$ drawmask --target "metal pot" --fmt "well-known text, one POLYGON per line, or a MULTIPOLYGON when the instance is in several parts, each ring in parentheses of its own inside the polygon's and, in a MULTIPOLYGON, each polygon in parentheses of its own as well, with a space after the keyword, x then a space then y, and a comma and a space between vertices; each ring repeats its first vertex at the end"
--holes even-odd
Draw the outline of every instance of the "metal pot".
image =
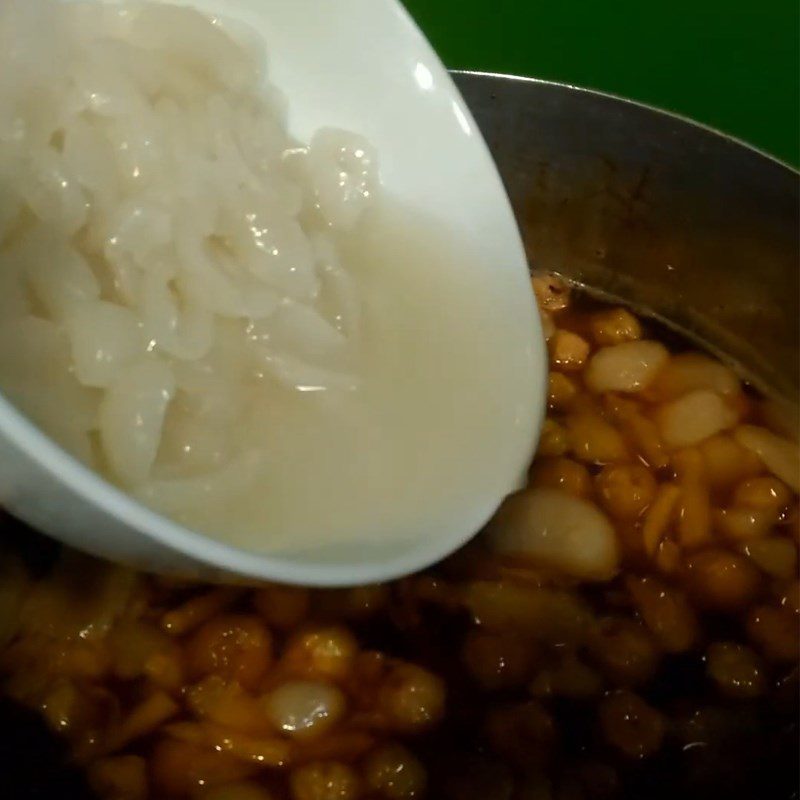
POLYGON ((454 76, 492 151, 509 192, 533 266, 554 271, 646 310, 740 364, 759 385, 796 402, 800 385, 800 203, 798 173, 774 159, 734 139, 674 115, 602 93, 531 79, 463 72, 454 76))
MULTIPOLYGON (((511 197, 533 263, 642 307, 736 359, 763 383, 796 400, 800 378, 798 360, 798 218, 800 210, 797 172, 734 140, 677 117, 624 100, 563 85, 513 77, 458 73, 455 77, 494 154, 511 197)), ((9 741, 0 743, 0 762, 9 796, 87 799, 92 797, 75 768, 66 766, 62 749, 36 716, 0 700, 0 728, 16 731, 9 741)), ((27 530, 5 530, 2 538, 27 554, 33 562, 48 562, 57 546, 27 530)))

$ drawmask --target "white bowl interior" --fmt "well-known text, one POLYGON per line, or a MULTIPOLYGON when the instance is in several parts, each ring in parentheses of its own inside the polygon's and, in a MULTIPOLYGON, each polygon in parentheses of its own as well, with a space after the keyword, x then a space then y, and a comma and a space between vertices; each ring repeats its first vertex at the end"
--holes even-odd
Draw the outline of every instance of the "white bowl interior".
MULTIPOLYGON (((382 186, 397 200, 447 223, 485 268, 499 273, 516 292, 530 295, 525 254, 514 217, 496 168, 471 115, 442 64, 402 6, 394 0, 194 0, 187 4, 223 18, 241 22, 263 34, 268 45, 269 78, 288 96, 291 133, 304 140, 319 126, 338 126, 366 134, 380 154, 382 186)), ((485 498, 456 515, 448 525, 415 542, 294 554, 290 557, 271 557, 230 547, 190 531, 145 508, 66 455, 0 397, 0 478, 26 491, 5 490, 5 502, 14 512, 52 535, 82 549, 156 569, 212 573, 213 569, 247 576, 318 585, 354 584, 386 579, 424 567, 457 548, 490 518, 501 498, 485 498), (93 532, 98 523, 104 525, 102 536, 93 532)), ((544 377, 545 354, 533 300, 515 304, 512 312, 520 314, 520 328, 530 339, 519 346, 530 348, 530 367, 544 377)), ((530 408, 530 420, 520 420, 519 457, 507 485, 511 491, 532 454, 544 406, 542 389, 539 408, 530 408)))

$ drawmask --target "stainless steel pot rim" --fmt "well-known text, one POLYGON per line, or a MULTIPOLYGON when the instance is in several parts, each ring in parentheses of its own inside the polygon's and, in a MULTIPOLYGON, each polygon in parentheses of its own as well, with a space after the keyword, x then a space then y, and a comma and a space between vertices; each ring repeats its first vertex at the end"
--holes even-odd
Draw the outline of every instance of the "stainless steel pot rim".
POLYGON ((515 74, 463 69, 451 69, 452 74, 487 78, 548 86, 612 100, 616 102, 633 106, 673 119, 687 125, 704 131, 742 148, 783 168, 800 179, 800 170, 771 154, 739 138, 706 124, 672 111, 640 101, 612 93, 565 82, 515 74))

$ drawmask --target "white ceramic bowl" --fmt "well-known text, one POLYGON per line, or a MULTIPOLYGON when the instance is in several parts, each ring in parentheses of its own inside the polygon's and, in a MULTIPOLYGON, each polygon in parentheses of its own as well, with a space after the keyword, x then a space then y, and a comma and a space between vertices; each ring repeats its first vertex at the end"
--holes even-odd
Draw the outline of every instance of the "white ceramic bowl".
MULTIPOLYGON (((442 64, 402 6, 394 0, 197 0, 191 4, 203 11, 243 22, 263 34, 268 45, 270 79, 290 97, 290 132, 304 140, 320 125, 338 125, 365 134, 380 152, 382 183, 393 196, 419 210, 434 213, 449 224, 486 270, 505 270, 515 292, 530 295, 525 254, 508 200, 490 155, 472 117, 442 64)), ((174 572, 214 580, 242 576, 313 585, 344 585, 384 580, 425 567, 459 547, 489 519, 502 497, 488 497, 467 512, 455 512, 447 530, 435 530, 415 543, 374 551, 366 557, 354 549, 323 561, 301 553, 296 558, 267 556, 230 547, 191 531, 142 506, 70 457, 0 396, 0 503, 31 525, 79 549, 149 570, 174 572)), ((542 389, 527 418, 519 420, 519 449, 515 465, 504 478, 511 492, 532 455, 544 407, 545 354, 533 300, 520 303, 518 298, 510 306, 519 317, 520 347, 528 348, 530 369, 542 374, 542 389)))

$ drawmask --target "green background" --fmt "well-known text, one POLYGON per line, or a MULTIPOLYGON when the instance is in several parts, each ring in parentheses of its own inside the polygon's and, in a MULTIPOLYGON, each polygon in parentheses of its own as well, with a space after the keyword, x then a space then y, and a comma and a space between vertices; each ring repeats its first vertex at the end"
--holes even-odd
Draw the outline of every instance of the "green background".
POLYGON ((619 94, 678 112, 741 138, 797 166, 800 162, 800 0, 670 0, 541 0, 404 0, 448 67, 520 74, 567 82, 619 94))

